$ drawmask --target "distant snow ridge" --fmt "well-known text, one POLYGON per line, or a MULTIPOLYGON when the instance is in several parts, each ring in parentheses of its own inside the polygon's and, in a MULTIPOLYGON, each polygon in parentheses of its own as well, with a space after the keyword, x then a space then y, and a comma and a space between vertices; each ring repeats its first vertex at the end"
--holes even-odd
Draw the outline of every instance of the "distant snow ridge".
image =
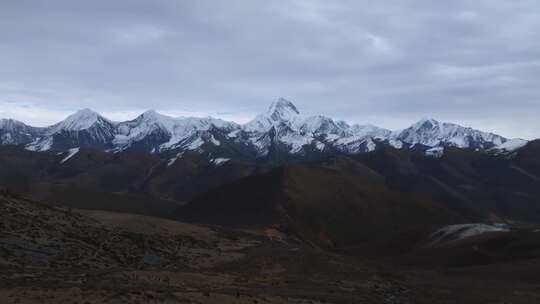
POLYGON ((79 147, 105 149, 110 146, 115 133, 116 127, 114 123, 95 112, 89 109, 83 109, 69 116, 64 120, 54 125, 43 129, 35 137, 33 141, 28 143, 26 147, 28 150, 39 151, 58 150, 65 151, 75 147, 79 147))
POLYGON ((29 126, 21 122, 11 119, 0 119, 0 145, 23 145, 33 141, 36 136, 38 136, 42 129, 29 126))
POLYGON ((525 145, 527 141, 517 140, 509 140, 501 136, 431 119, 424 119, 404 130, 392 131, 371 125, 350 124, 321 115, 304 116, 293 103, 283 98, 279 98, 264 112, 251 121, 243 125, 209 117, 203 118, 183 117, 175 118, 160 114, 155 111, 147 111, 131 121, 115 123, 88 109, 81 110, 52 126, 45 128, 35 128, 13 120, 0 120, 0 144, 24 145, 27 149, 37 151, 67 151, 74 148, 89 148, 116 152, 132 150, 154 153, 168 153, 170 158, 177 153, 188 151, 194 151, 205 155, 209 158, 223 158, 240 157, 244 159, 263 159, 270 158, 274 155, 289 155, 293 157, 325 156, 343 153, 350 154, 368 152, 387 146, 402 149, 413 147, 424 150, 428 155, 440 157, 444 147, 452 147, 504 151, 516 150, 525 145))
MULTIPOLYGON (((320 151, 329 150, 334 150, 349 153, 354 153, 372 151, 377 147, 373 139, 384 140, 390 135, 392 131, 369 125, 349 125, 342 121, 335 121, 331 118, 320 115, 312 116, 302 116, 298 110, 290 101, 281 98, 270 106, 267 112, 258 116, 243 126, 243 131, 248 133, 249 142, 256 147, 260 155, 266 155, 273 145, 280 144, 286 146, 291 154, 303 154, 308 149, 313 148, 320 151)), ((397 147, 401 147, 401 142, 395 142, 397 147)))
POLYGON ((144 113, 134 120, 126 122, 119 123, 117 127, 117 133, 113 141, 118 150, 124 150, 147 140, 150 138, 153 152, 160 152, 179 148, 183 148, 187 150, 196 150, 205 142, 199 137, 208 137, 212 144, 217 145, 221 144, 209 133, 213 128, 227 131, 231 131, 240 127, 237 124, 213 118, 174 118, 160 114, 152 110, 144 113))
POLYGON ((397 134, 396 138, 412 145, 420 144, 431 147, 448 145, 460 148, 473 148, 488 149, 505 143, 507 139, 501 136, 494 134, 480 131, 450 123, 442 123, 432 119, 424 119, 397 134))

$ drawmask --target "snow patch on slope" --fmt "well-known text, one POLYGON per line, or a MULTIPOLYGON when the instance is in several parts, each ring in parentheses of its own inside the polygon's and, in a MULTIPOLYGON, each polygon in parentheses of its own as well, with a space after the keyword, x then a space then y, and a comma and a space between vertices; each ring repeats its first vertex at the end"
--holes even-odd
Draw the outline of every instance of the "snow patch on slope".
POLYGON ((425 155, 430 157, 437 158, 441 158, 444 154, 444 147, 435 147, 430 149, 429 149, 425 151, 425 155))
POLYGON ((78 153, 79 153, 80 149, 81 148, 73 148, 68 150, 67 155, 65 158, 60 161, 60 164, 62 164, 66 162, 78 153))
POLYGON ((46 137, 44 138, 38 138, 33 142, 26 146, 25 149, 29 150, 30 151, 39 151, 37 152, 47 151, 51 149, 54 140, 53 137, 46 137))
POLYGON ((397 149, 402 149, 403 147, 404 146, 402 141, 394 139, 390 139, 389 142, 390 146, 391 146, 397 149))
POLYGON ((183 156, 184 152, 181 152, 179 153, 174 157, 168 160, 167 167, 169 167, 173 165, 177 160, 183 156))
POLYGON ((200 148, 204 143, 204 141, 200 138, 196 138, 195 140, 191 142, 186 146, 184 147, 188 150, 196 150, 200 148))
POLYGON ((231 160, 228 158, 213 158, 215 159, 211 159, 210 162, 216 166, 220 166, 224 164, 229 161, 231 160))
POLYGON ((510 140, 491 149, 491 150, 500 152, 504 153, 505 152, 513 152, 525 146, 528 142, 527 140, 519 139, 510 139, 510 140))
POLYGON ((473 224, 463 224, 446 226, 438 230, 431 235, 432 245, 444 242, 461 240, 464 239, 491 232, 509 232, 510 230, 506 225, 502 224, 496 224, 492 225, 475 223, 473 224))

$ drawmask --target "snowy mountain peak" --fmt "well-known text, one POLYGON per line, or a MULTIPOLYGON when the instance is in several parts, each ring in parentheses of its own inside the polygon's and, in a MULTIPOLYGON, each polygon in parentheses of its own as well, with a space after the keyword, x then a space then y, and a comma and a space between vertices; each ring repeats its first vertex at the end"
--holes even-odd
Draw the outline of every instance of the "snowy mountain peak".
POLYGON ((289 123, 301 117, 298 110, 295 105, 291 102, 283 98, 279 98, 279 99, 271 104, 267 111, 263 114, 258 115, 255 119, 249 122, 244 125, 244 130, 251 132, 255 132, 260 133, 267 132, 273 127, 278 126, 283 123, 289 123))
POLYGON ((445 123, 432 119, 423 119, 397 134, 397 139, 412 145, 420 144, 431 147, 442 146, 452 146, 462 148, 471 148, 488 149, 492 147, 497 146, 507 141, 507 139, 498 135, 481 131, 451 123, 445 123))
POLYGON ((54 133, 55 132, 63 130, 68 131, 78 131, 88 129, 96 123, 100 121, 109 122, 108 120, 103 117, 98 113, 90 109, 82 109, 73 114, 69 116, 63 121, 52 127, 54 133))
POLYGON ((27 143, 32 141, 33 139, 42 129, 31 127, 19 121, 12 119, 0 119, 0 144, 14 144, 18 145, 27 143))
POLYGON ((154 110, 150 110, 146 111, 140 115, 134 120, 138 121, 142 121, 151 122, 162 124, 174 120, 174 118, 161 114, 154 110))
POLYGON ((99 117, 99 113, 96 112, 89 108, 86 108, 79 110, 72 115, 98 115, 99 117))
POLYGON ((294 116, 301 114, 293 103, 283 98, 279 98, 279 99, 271 104, 267 112, 268 115, 274 120, 278 120, 294 116))
POLYGON ((12 119, 0 119, 0 128, 5 129, 12 129, 15 127, 21 127, 26 126, 25 124, 19 121, 12 119))
POLYGON ((427 129, 432 129, 440 125, 440 122, 432 118, 424 118, 422 119, 413 125, 413 128, 417 130, 422 128, 427 129))
POLYGON ((160 114, 156 111, 152 109, 150 110, 148 110, 141 114, 140 117, 144 117, 148 118, 153 117, 158 117, 163 115, 160 114))
POLYGON ((89 121, 94 120, 94 121, 98 119, 99 116, 100 118, 100 114, 88 108, 86 108, 84 109, 78 110, 78 111, 68 117, 68 118, 77 119, 87 120, 89 121))

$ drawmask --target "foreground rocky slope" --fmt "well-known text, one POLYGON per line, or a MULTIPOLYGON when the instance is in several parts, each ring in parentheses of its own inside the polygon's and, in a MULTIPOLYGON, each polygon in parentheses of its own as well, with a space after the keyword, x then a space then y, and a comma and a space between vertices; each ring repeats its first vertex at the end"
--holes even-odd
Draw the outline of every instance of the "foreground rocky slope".
POLYGON ((47 206, 0 190, 0 302, 5 303, 308 303, 534 303, 539 300, 540 245, 534 236, 536 228, 487 235, 425 247, 420 241, 417 248, 404 255, 373 258, 357 253, 353 256, 321 249, 294 236, 272 228, 239 230, 193 225, 142 216, 98 211, 84 212, 47 206))
POLYGON ((191 225, 145 217, 102 212, 93 212, 83 215, 71 210, 53 208, 18 197, 0 195, 0 299, 1 303, 57 303, 61 302, 100 303, 136 302, 183 303, 306 303, 315 302, 344 303, 353 298, 371 303, 389 300, 393 303, 407 303, 406 287, 392 278, 380 278, 366 266, 310 247, 293 238, 272 230, 243 232, 191 225))

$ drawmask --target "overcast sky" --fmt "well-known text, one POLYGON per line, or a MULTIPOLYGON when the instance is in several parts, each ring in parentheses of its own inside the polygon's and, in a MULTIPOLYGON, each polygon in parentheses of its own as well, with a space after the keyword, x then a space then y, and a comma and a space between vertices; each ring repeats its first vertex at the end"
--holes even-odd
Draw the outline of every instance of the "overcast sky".
POLYGON ((34 125, 45 125, 56 122, 75 110, 89 107, 115 120, 132 118, 149 108, 170 115, 212 116, 244 122, 261 112, 276 98, 283 97, 293 101, 304 114, 322 114, 356 123, 369 123, 393 129, 403 128, 424 117, 455 122, 512 137, 540 138, 540 0, 459 0, 445 1, 423 0, 336 1, 320 0, 207 0, 49 0, 0 0, 0 117, 13 117, 34 125))

